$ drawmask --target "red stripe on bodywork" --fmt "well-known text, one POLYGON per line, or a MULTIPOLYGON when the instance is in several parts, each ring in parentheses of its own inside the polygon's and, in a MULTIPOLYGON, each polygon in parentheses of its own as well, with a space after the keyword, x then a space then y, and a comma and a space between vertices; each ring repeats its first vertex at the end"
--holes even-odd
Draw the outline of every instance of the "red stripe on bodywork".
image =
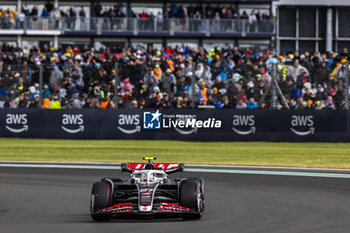
POLYGON ((194 211, 193 209, 185 207, 172 203, 161 203, 160 207, 159 207, 158 211, 165 212, 181 212, 186 211, 186 212, 190 211, 194 211))
POLYGON ((161 203, 161 205, 165 205, 174 206, 180 208, 186 209, 189 210, 193 210, 193 209, 185 207, 172 203, 161 203))
POLYGON ((102 209, 99 210, 101 211, 114 208, 127 205, 131 205, 130 201, 129 203, 122 203, 109 207, 102 209))

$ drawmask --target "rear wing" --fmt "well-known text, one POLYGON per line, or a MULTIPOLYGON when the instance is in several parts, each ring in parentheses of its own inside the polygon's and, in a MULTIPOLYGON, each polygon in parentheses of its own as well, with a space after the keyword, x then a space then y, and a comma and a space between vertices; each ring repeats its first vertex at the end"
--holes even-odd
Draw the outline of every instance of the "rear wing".
POLYGON ((184 164, 182 163, 122 163, 121 166, 122 172, 127 172, 131 173, 135 171, 136 170, 142 170, 146 169, 155 170, 159 170, 163 171, 168 174, 170 174, 178 172, 183 172, 184 170, 184 164))

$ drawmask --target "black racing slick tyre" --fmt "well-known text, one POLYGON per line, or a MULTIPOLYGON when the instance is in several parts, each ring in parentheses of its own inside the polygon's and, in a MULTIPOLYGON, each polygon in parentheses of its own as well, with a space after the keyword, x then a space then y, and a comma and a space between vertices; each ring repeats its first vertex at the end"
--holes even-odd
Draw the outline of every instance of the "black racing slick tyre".
POLYGON ((93 220, 98 221, 108 221, 111 219, 111 215, 107 214, 96 213, 96 211, 109 207, 111 198, 111 189, 109 184, 102 182, 96 182, 93 186, 91 196, 91 216, 93 220))
POLYGON ((201 196, 202 198, 203 203, 202 208, 202 212, 204 212, 205 206, 205 188, 204 179, 201 177, 188 177, 187 180, 192 180, 197 181, 200 185, 201 196))
POLYGON ((205 192, 204 187, 205 189, 204 183, 204 179, 201 177, 188 177, 187 180, 191 180, 199 182, 200 186, 201 193, 203 197, 204 200, 204 194, 205 192))
POLYGON ((201 209, 203 201, 200 189, 200 184, 198 181, 192 180, 185 180, 181 183, 180 190, 180 205, 185 207, 190 208, 196 211, 196 213, 190 213, 182 214, 183 219, 187 220, 190 219, 200 219, 202 215, 202 211, 201 209))

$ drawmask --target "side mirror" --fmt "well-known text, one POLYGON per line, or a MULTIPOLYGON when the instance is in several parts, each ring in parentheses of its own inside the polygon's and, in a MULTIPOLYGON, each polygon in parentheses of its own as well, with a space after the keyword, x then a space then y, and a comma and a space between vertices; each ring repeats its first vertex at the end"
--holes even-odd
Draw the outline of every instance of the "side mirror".
POLYGON ((130 182, 133 184, 135 183, 135 179, 133 178, 129 180, 131 181, 130 182))

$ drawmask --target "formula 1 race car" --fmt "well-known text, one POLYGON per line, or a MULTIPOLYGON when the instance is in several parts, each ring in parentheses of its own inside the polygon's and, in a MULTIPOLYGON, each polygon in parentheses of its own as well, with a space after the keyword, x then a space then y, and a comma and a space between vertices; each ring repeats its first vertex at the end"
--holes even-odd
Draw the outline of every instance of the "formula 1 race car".
POLYGON ((157 158, 146 157, 147 163, 121 163, 122 178, 102 178, 100 182, 94 183, 91 194, 91 216, 96 221, 108 221, 114 216, 130 214, 146 216, 166 215, 182 217, 184 219, 200 219, 204 210, 204 180, 200 177, 183 177, 184 168, 184 164, 180 163, 151 163, 157 158), (168 175, 181 173, 181 175, 171 180, 168 175))

